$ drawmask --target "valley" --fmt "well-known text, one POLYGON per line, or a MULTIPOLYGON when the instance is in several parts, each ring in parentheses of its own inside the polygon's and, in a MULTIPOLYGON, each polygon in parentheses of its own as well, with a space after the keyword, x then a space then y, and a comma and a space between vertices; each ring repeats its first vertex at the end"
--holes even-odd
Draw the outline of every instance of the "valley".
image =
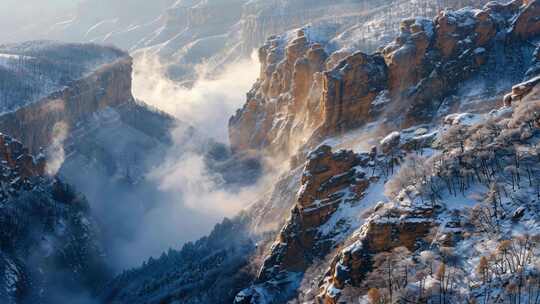
POLYGON ((205 303, 265 304, 420 303, 537 303, 539 298, 540 173, 538 144, 540 137, 540 1, 399 0, 385 1, 347 0, 332 1, 276 0, 177 0, 109 2, 99 0, 82 2, 20 28, 0 45, 0 177, 0 302, 8 304, 45 303, 122 304, 205 303))

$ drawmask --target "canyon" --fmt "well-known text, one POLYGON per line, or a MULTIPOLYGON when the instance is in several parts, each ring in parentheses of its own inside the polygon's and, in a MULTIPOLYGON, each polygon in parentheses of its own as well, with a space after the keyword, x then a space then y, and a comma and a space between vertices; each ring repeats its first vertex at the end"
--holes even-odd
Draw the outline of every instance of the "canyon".
MULTIPOLYGON (((36 87, 25 94, 4 93, 0 122, 0 153, 3 173, 0 216, 8 229, 0 251, 5 275, 0 292, 12 304, 41 299, 50 300, 65 292, 50 284, 48 273, 39 275, 23 245, 34 242, 41 249, 36 268, 58 254, 72 256, 54 245, 63 243, 90 258, 57 265, 76 286, 101 303, 231 303, 244 304, 287 303, 520 303, 538 296, 536 264, 540 256, 538 204, 540 119, 538 96, 540 80, 540 0, 500 2, 448 0, 442 1, 178 1, 168 7, 155 21, 126 31, 121 21, 98 24, 105 36, 93 36, 92 41, 113 41, 132 52, 86 43, 32 42, 0 46, 0 76, 10 88, 36 87), (249 198, 240 212, 222 220, 204 237, 167 250, 160 247, 111 272, 110 268, 128 259, 106 248, 122 242, 125 232, 115 235, 118 218, 124 219, 132 236, 157 224, 144 221, 146 211, 175 198, 158 194, 162 189, 150 178, 156 167, 169 164, 171 152, 187 176, 199 174, 192 168, 193 154, 202 159, 205 174, 218 181, 202 191, 235 194, 253 190, 255 195, 232 196, 233 200, 249 198), (247 58, 256 47, 261 70, 240 110, 229 114, 228 142, 217 142, 199 129, 133 97, 133 67, 142 56, 156 56, 166 67, 165 76, 187 88, 196 88, 197 80, 211 79, 228 65, 247 58), (37 227, 37 234, 20 232, 20 224, 35 207, 52 216, 50 223, 44 215, 23 226, 37 227), (46 74, 48 86, 41 87, 34 79, 46 74), (142 211, 133 213, 133 202, 141 201, 142 211), (43 286, 43 296, 30 287, 34 283, 43 286), (68 235, 62 234, 64 223, 69 222, 68 235), (63 180, 83 192, 79 196, 63 180), (24 199, 38 192, 38 201, 24 199), (71 64, 82 58, 90 59, 87 63, 71 64)), ((205 218, 188 207, 181 210, 194 226, 205 218)), ((87 24, 67 28, 74 33, 88 28, 87 24)), ((203 204, 202 192, 193 204, 203 204)), ((62 38, 67 32, 54 32, 62 38)))

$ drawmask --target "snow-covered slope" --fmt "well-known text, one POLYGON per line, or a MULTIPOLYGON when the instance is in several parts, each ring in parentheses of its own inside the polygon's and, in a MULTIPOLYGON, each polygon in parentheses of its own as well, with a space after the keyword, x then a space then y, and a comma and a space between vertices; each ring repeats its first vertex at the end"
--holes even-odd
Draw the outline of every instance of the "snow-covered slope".
POLYGON ((181 250, 169 250, 156 259, 152 258, 145 262, 142 267, 126 271, 113 280, 106 288, 102 297, 106 303, 182 303, 231 303, 234 299, 236 293, 253 278, 248 270, 250 262, 250 256, 256 249, 255 245, 246 233, 246 218, 239 217, 233 220, 226 219, 215 227, 209 235, 195 242, 186 244, 181 250))
MULTIPOLYGON (((461 5, 479 3, 402 1, 389 7, 374 1, 373 14, 345 16, 333 19, 317 17, 310 25, 271 37, 260 50, 261 66, 260 78, 248 94, 246 104, 230 121, 231 142, 235 152, 253 150, 291 160, 291 172, 283 175, 273 189, 246 210, 249 231, 243 232, 257 244, 256 250, 243 253, 242 259, 252 258, 251 264, 237 266, 237 274, 247 270, 254 278, 235 298, 235 303, 391 303, 395 302, 430 303, 503 302, 507 299, 524 300, 535 296, 538 277, 534 264, 539 254, 537 238, 522 232, 527 228, 534 232, 537 223, 535 186, 538 172, 535 149, 538 138, 537 96, 533 88, 537 85, 538 45, 540 5, 538 1, 515 1, 508 4, 490 3, 481 9, 459 9, 461 5), (422 8, 436 18, 410 18, 400 23, 398 16, 414 13, 414 8, 422 8), (429 4, 455 6, 458 10, 431 10, 429 4), (380 49, 369 43, 381 38, 380 49), (391 43, 385 33, 396 33, 391 43)), ((294 1, 267 2, 249 1, 245 7, 252 6, 254 11, 274 8, 271 18, 286 12, 276 9, 282 6, 294 12, 294 1)), ((146 292, 166 302, 182 301, 197 302, 194 296, 157 288, 146 292)), ((116 279, 131 292, 111 294, 111 299, 129 298, 134 290, 144 290, 144 282, 125 276, 116 279)), ((171 267, 200 285, 199 272, 181 264, 171 267)), ((146 266, 133 271, 151 280, 152 267, 146 266)), ((325 2, 315 1, 312 7, 330 11, 325 2)), ((199 260, 184 259, 188 265, 198 265, 199 260)), ((331 9, 345 8, 341 2, 331 9)))
POLYGON ((59 179, 45 176, 45 160, 42 155, 35 159, 22 144, 8 136, 0 135, 2 157, 1 172, 0 222, 2 227, 0 235, 0 295, 2 303, 10 304, 27 303, 56 303, 63 302, 70 298, 84 301, 97 292, 102 282, 110 278, 112 274, 107 267, 104 259, 100 233, 85 198, 59 179))
POLYGON ((0 113, 11 112, 19 108, 34 102, 64 88, 72 82, 89 75, 103 65, 109 64, 128 55, 115 48, 96 45, 70 44, 65 44, 49 41, 33 41, 17 44, 0 45, 0 113))

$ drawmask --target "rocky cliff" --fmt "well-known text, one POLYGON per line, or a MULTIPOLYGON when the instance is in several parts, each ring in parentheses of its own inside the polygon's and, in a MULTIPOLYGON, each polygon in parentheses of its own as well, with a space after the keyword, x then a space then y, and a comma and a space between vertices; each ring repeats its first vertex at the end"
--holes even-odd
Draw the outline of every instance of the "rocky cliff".
POLYGON ((492 3, 481 9, 466 9, 455 11, 442 10, 433 20, 420 18, 406 20, 401 23, 399 37, 373 54, 344 52, 346 43, 336 50, 336 43, 325 27, 309 27, 294 34, 271 38, 259 53, 262 65, 260 79, 249 94, 247 103, 230 121, 230 137, 233 148, 237 150, 268 148, 272 151, 282 151, 286 156, 308 142, 317 143, 329 136, 336 135, 384 118, 388 128, 407 127, 415 123, 429 122, 438 117, 437 112, 448 107, 464 107, 474 98, 478 99, 490 89, 496 96, 524 76, 534 47, 526 41, 537 35, 535 19, 530 17, 536 10, 535 3, 513 2, 506 5, 492 3), (492 81, 489 71, 504 63, 511 66, 504 79, 496 79, 489 87, 486 83, 492 81), (467 96, 458 103, 446 104, 451 102, 450 96, 458 96, 475 82, 480 88, 475 96, 467 96), (525 26, 530 29, 523 34, 518 30, 525 26))
POLYGON ((0 109, 2 114, 13 111, 42 99, 53 93, 62 89, 72 82, 88 76, 101 66, 115 61, 127 56, 124 52, 112 47, 108 47, 91 44, 59 43, 51 41, 30 41, 24 43, 0 45, 0 109))
MULTIPOLYGON (((425 271, 416 259, 429 250, 437 267, 455 267, 466 274, 460 274, 458 285, 476 280, 469 269, 450 261, 446 247, 452 247, 474 259, 468 242, 485 238, 487 233, 474 218, 482 207, 476 206, 471 193, 482 196, 495 186, 500 191, 528 191, 515 178, 526 173, 529 187, 534 185, 536 168, 519 174, 521 158, 510 166, 512 157, 535 141, 535 97, 526 98, 538 83, 536 78, 512 87, 515 82, 535 76, 538 1, 514 1, 507 4, 490 3, 481 9, 443 10, 433 20, 418 18, 402 21, 400 37, 371 56, 360 51, 339 59, 340 54, 328 52, 328 44, 310 27, 285 36, 272 38, 260 51, 262 66, 261 77, 248 96, 248 102, 230 121, 231 144, 238 150, 254 149, 289 155, 304 144, 317 148, 307 155, 296 203, 272 246, 268 249, 256 280, 236 297, 236 303, 281 303, 288 301, 327 303, 350 303, 360 299, 372 301, 375 292, 379 293, 378 303, 397 300, 422 301, 437 296, 463 300, 475 297, 474 293, 422 290, 419 295, 409 284, 423 284, 424 280, 438 280, 430 288, 444 283, 445 278, 432 271, 420 281, 407 277, 425 271), (379 129, 370 136, 383 139, 369 153, 339 152, 333 154, 322 142, 341 147, 359 144, 352 139, 369 130, 371 124, 379 129), (384 282, 385 267, 395 267, 406 276, 390 274, 392 280, 384 282), (509 178, 513 180, 510 189, 495 181, 509 178), (503 62, 507 64, 503 74, 491 75, 503 62), (456 202, 448 196, 464 196, 456 202), (415 266, 401 264, 399 257, 415 266), (504 102, 512 108, 498 109, 504 102), (476 112, 451 114, 465 110, 476 112)), ((499 221, 519 222, 526 206, 501 193, 500 204, 505 211, 499 221)), ((516 233, 515 227, 506 226, 497 232, 516 233)), ((475 248, 484 254, 490 250, 475 248)))
POLYGON ((373 160, 374 155, 365 154, 359 155, 351 151, 344 150, 333 153, 330 146, 321 146, 310 154, 302 175, 300 189, 297 195, 297 200, 291 211, 290 215, 271 248, 262 265, 255 281, 255 286, 250 289, 243 290, 236 298, 235 303, 255 303, 264 302, 265 295, 272 294, 272 302, 285 302, 298 286, 298 278, 314 261, 324 259, 326 255, 330 253, 336 241, 346 234, 353 226, 358 225, 353 220, 343 218, 338 221, 334 221, 339 210, 345 206, 351 211, 357 209, 368 209, 363 199, 370 184, 377 182, 378 176, 367 177, 368 162, 373 160))
POLYGON ((42 147, 47 147, 54 139, 55 126, 62 125, 66 133, 80 121, 108 107, 116 107, 122 104, 134 102, 131 92, 131 83, 132 61, 126 54, 125 58, 103 65, 89 75, 73 82, 63 89, 29 105, 10 113, 5 114, 0 117, 0 130, 21 139, 33 152, 37 152, 42 147))

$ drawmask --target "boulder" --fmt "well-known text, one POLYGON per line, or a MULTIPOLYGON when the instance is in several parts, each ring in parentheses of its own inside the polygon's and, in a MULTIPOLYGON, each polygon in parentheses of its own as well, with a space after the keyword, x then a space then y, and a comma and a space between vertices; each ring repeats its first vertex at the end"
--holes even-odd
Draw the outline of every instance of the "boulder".
POLYGON ((516 85, 512 87, 512 91, 504 96, 503 101, 505 106, 511 106, 514 102, 519 102, 529 94, 530 94, 537 85, 540 84, 540 75, 529 80, 516 85))
POLYGON ((401 136, 400 132, 394 131, 381 140, 380 143, 381 151, 386 154, 390 153, 399 147, 401 138, 401 136))

